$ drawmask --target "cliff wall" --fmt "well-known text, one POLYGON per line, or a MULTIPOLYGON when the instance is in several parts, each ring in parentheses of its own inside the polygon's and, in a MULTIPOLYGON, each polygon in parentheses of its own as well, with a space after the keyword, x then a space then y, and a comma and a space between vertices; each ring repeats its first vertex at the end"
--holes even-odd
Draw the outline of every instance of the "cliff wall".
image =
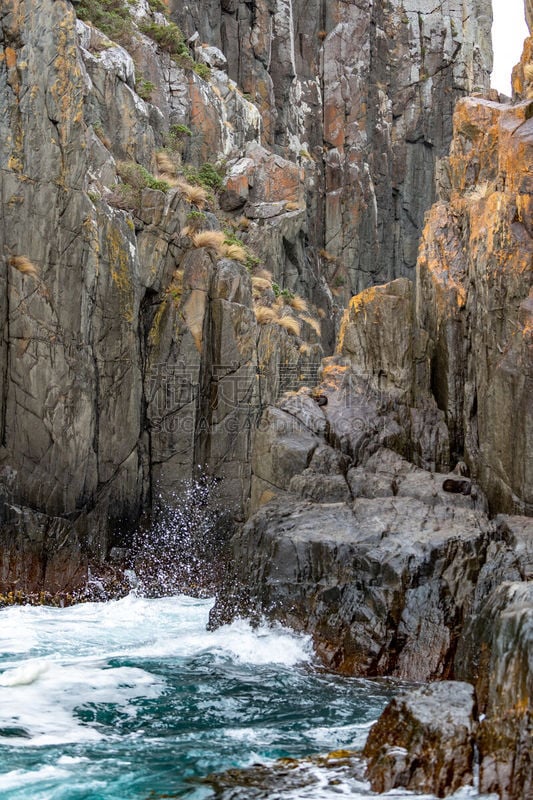
POLYGON ((296 251, 306 222, 299 204, 300 169, 258 146, 259 114, 222 70, 212 70, 187 52, 170 54, 153 39, 169 24, 142 2, 126 13, 121 37, 129 51, 79 19, 68 2, 14 0, 5 5, 1 21, 0 90, 5 111, 0 126, 2 272, 0 276, 1 400, 2 554, 0 580, 3 591, 63 590, 85 580, 88 560, 101 559, 134 528, 142 512, 204 467, 224 477, 226 502, 238 519, 245 513, 250 481, 250 444, 259 408, 277 396, 280 362, 308 368, 322 355, 318 312, 276 284, 263 259, 239 237, 267 239, 273 259, 283 240, 296 251), (257 205, 276 204, 276 219, 262 227, 241 215, 223 218, 208 183, 222 180, 212 165, 202 185, 197 172, 210 155, 248 153, 248 161, 262 170, 251 194, 257 205), (180 122, 185 108, 205 134, 201 148, 191 146, 192 132, 180 122), (271 180, 282 172, 285 182, 271 180))
POLYGON ((297 159, 305 170, 310 240, 321 251, 321 266, 344 300, 369 285, 404 275, 413 277, 425 211, 434 200, 435 162, 449 151, 454 104, 463 95, 487 89, 492 60, 490 40, 491 4, 483 0, 432 5, 419 0, 412 2, 372 2, 264 0, 252 3, 235 0, 212 0, 208 3, 173 3, 173 16, 190 36, 198 32, 201 41, 220 46, 227 56, 229 73, 258 106, 263 122, 263 141, 291 160, 297 159))
POLYGON ((193 40, 186 43, 160 3, 115 4, 110 15, 105 4, 56 0, 7 0, 0 21, 0 93, 5 111, 0 122, 1 238, 0 310, 2 545, 2 590, 60 590, 85 580, 89 560, 105 558, 113 545, 124 543, 145 509, 170 497, 183 481, 205 468, 225 481, 226 501, 238 520, 248 513, 254 431, 259 414, 297 374, 315 375, 323 348, 333 345, 336 312, 352 291, 380 277, 412 272, 423 212, 432 200, 434 161, 449 145, 452 106, 458 96, 485 85, 490 62, 488 2, 470 9, 360 4, 240 3, 178 4, 172 13, 193 40))

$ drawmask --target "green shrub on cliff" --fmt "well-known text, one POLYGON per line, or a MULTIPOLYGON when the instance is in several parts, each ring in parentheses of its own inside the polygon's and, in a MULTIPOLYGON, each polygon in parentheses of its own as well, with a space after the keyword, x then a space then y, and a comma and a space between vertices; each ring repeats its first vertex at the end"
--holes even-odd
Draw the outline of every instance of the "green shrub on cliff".
POLYGON ((167 52, 172 56, 178 56, 191 57, 182 33, 179 27, 173 23, 161 24, 154 22, 140 24, 140 31, 157 43, 160 48, 167 52))
POLYGON ((222 187, 225 169, 221 166, 217 166, 206 162, 197 169, 189 166, 185 168, 185 177, 189 183, 201 186, 208 191, 216 192, 222 187))
POLYGON ((139 76, 136 81, 135 88, 137 93, 142 99, 150 103, 154 89, 156 88, 154 83, 150 81, 145 79, 143 76, 139 76))
POLYGON ((166 181, 155 178, 151 173, 142 166, 132 161, 117 162, 117 174, 122 179, 122 183, 116 186, 109 200, 111 204, 119 208, 132 210, 140 207, 142 190, 148 188, 165 192, 169 190, 170 186, 166 181))
POLYGON ((208 80, 210 75, 210 69, 206 64, 195 62, 186 43, 181 29, 174 23, 169 21, 166 25, 155 22, 149 22, 141 23, 140 27, 140 31, 157 43, 159 47, 169 54, 174 61, 180 66, 185 69, 190 69, 197 73, 203 80, 208 80))
POLYGON ((79 0, 76 7, 76 12, 79 19, 96 27, 112 40, 126 46, 131 40, 133 18, 127 3, 122 0, 79 0))

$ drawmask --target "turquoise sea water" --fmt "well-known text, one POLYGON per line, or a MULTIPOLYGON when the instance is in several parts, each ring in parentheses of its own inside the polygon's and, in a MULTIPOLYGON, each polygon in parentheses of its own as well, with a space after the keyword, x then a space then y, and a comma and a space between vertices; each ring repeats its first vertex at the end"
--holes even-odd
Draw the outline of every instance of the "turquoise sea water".
MULTIPOLYGON (((256 764, 268 765, 281 756, 299 757, 345 747, 360 747, 370 726, 392 695, 386 684, 327 675, 315 664, 309 639, 279 628, 252 628, 240 621, 213 632, 205 630, 211 601, 180 597, 145 599, 132 595, 122 600, 99 604, 85 604, 65 609, 14 607, 0 611, 0 799, 5 800, 131 800, 176 797, 199 800, 221 796, 200 779, 213 772, 256 764)), ((307 787, 294 790, 264 789, 261 798, 301 798, 368 797, 368 787, 346 773, 331 779, 331 772, 313 764, 307 787)), ((245 788, 223 796, 247 799, 252 791, 245 788)), ((475 797, 472 789, 460 797, 475 797)), ((397 791, 395 798, 410 796, 397 791)))

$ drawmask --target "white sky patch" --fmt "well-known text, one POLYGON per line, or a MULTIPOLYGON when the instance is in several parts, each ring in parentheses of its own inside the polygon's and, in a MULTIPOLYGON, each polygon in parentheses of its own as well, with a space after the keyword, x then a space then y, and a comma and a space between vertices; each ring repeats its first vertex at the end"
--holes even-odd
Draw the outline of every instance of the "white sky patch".
POLYGON ((493 21, 492 34, 494 57, 494 63, 491 81, 492 87, 507 95, 511 96, 511 73, 514 66, 519 62, 522 51, 523 43, 528 34, 524 13, 524 0, 493 0, 493 21))

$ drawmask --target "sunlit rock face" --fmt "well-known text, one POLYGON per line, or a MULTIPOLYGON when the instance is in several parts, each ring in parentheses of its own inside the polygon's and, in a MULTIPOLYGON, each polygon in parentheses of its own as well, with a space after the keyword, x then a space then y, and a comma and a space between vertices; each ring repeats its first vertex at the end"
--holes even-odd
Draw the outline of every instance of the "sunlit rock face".
POLYGON ((261 0, 255 4, 212 0, 208 3, 173 3, 173 16, 190 35, 198 31, 201 40, 222 47, 228 59, 229 74, 256 103, 263 119, 263 141, 299 160, 306 171, 312 240, 338 262, 325 262, 343 289, 345 298, 371 284, 403 275, 413 276, 424 213, 434 199, 435 160, 446 154, 451 139, 453 108, 459 96, 487 89, 492 60, 490 43, 491 3, 485 0, 441 6, 418 0, 406 3, 335 2, 288 0, 261 0))
POLYGON ((451 448, 458 458, 462 453, 486 492, 494 510, 529 514, 533 512, 533 465, 531 458, 533 427, 533 298, 531 293, 533 246, 531 223, 533 185, 530 170, 533 142, 533 125, 530 101, 511 106, 470 98, 458 102, 454 119, 455 131, 450 157, 441 165, 440 200, 430 211, 422 239, 417 272, 417 322, 430 339, 431 390, 445 414, 451 437, 451 448))

